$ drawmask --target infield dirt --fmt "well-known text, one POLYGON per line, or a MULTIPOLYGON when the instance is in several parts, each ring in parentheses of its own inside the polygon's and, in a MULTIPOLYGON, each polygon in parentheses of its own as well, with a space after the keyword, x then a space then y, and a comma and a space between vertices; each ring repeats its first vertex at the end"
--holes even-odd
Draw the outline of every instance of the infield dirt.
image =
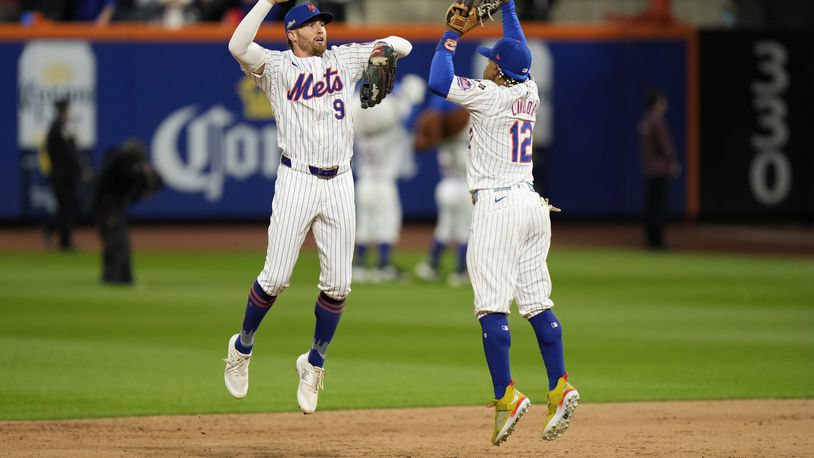
POLYGON ((535 404, 520 421, 513 435, 499 448, 490 445, 492 410, 480 407, 330 411, 307 416, 297 413, 148 417, 55 421, 0 422, 0 455, 21 456, 306 456, 320 457, 341 456, 459 457, 492 456, 553 456, 608 457, 622 456, 691 457, 797 457, 810 456, 814 450, 814 400, 742 400, 580 405, 570 429, 555 442, 542 442, 539 433, 547 412, 544 403, 535 404))

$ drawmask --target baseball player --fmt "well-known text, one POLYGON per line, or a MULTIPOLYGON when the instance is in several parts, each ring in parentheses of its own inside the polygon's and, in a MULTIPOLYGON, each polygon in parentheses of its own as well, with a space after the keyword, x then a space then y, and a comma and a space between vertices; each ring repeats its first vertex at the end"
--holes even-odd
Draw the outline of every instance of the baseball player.
POLYGON ((438 146, 438 160, 441 178, 435 189, 435 198, 438 211, 438 217, 428 259, 416 265, 415 273, 418 278, 428 282, 437 281, 440 277, 439 268, 441 255, 448 245, 454 244, 457 255, 456 269, 446 278, 450 286, 456 287, 470 283, 466 269, 466 259, 468 236, 470 226, 472 209, 471 199, 466 182, 466 170, 469 116, 468 111, 440 97, 433 95, 426 110, 419 117, 416 144, 417 149, 428 149, 438 146))
POLYGON ((366 281, 372 282, 401 280, 403 275, 392 263, 392 248, 398 240, 401 229, 402 214, 397 185, 397 178, 408 174, 407 165, 413 163, 412 139, 405 125, 415 106, 423 101, 426 90, 426 81, 417 75, 406 75, 395 89, 393 93, 373 109, 363 109, 359 101, 353 103, 353 113, 356 150, 354 164, 356 175, 357 235, 353 277, 356 282, 366 281), (378 248, 379 259, 376 268, 367 269, 367 252, 370 247, 378 248))
MULTIPOLYGON (((327 48, 326 24, 334 17, 328 13, 321 13, 313 4, 305 3, 294 7, 286 14, 284 25, 290 48, 286 51, 267 50, 252 41, 272 5, 282 0, 259 0, 237 27, 229 43, 229 50, 244 70, 266 94, 276 115, 281 162, 276 181, 268 233, 268 244, 264 267, 250 289, 241 331, 229 340, 224 379, 229 394, 239 399, 246 396, 248 388, 248 370, 255 334, 264 316, 287 287, 307 231, 312 230, 318 248, 320 261, 319 293, 314 308, 316 323, 311 349, 295 359, 299 380, 297 399, 301 411, 307 414, 314 413, 325 374, 323 368, 328 347, 333 338, 350 290, 355 227, 354 188, 350 165, 352 152, 353 124, 349 104, 356 82, 369 73, 375 56, 377 64, 395 69, 394 56, 406 56, 412 49, 410 42, 398 37, 390 37, 364 44, 355 43, 327 48)), ((378 91, 380 81, 372 81, 378 95, 384 96, 385 90, 378 91)))
POLYGON ((533 191, 531 143, 539 97, 536 84, 529 74, 531 58, 512 0, 482 0, 480 8, 469 8, 463 4, 453 4, 448 11, 446 31, 440 41, 432 61, 428 85, 433 92, 468 109, 471 115, 467 180, 474 204, 467 262, 474 292, 474 309, 482 328, 483 345, 494 388, 495 424, 491 442, 497 446, 510 435, 516 423, 530 405, 530 400, 516 388, 509 367, 510 332, 507 319, 512 300, 516 301, 520 315, 529 321, 536 335, 549 379, 548 416, 542 432, 543 440, 553 440, 565 432, 579 400, 579 394, 567 381, 562 348, 562 327, 552 312, 551 283, 546 258, 550 244, 550 209, 548 203, 533 191), (455 76, 452 58, 460 36, 481 21, 479 17, 490 5, 502 9, 503 37, 491 48, 480 47, 477 51, 489 60, 481 79, 476 80, 455 76))

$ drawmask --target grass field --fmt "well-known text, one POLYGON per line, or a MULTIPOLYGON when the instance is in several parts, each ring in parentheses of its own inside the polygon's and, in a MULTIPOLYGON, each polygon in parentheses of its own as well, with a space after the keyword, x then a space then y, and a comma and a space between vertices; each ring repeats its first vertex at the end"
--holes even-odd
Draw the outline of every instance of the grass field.
MULTIPOLYGON (((316 252, 304 251, 290 286, 261 325, 256 341, 249 396, 241 402, 230 398, 221 382, 227 338, 239 328, 248 289, 263 260, 261 252, 138 252, 135 259, 136 287, 109 287, 98 283, 98 253, 2 253, 0 266, 0 419, 72 418, 187 413, 296 411, 294 359, 310 346, 317 277, 316 252)), ((557 313, 565 332, 566 365, 585 402, 706 399, 814 397, 814 260, 624 251, 555 250, 550 259, 557 313)), ((325 392, 320 396, 320 409, 481 404, 489 401, 491 388, 471 305, 471 290, 413 283, 402 285, 354 285, 338 334, 329 351, 325 392)), ((509 320, 513 330, 513 376, 532 399, 544 399, 547 386, 544 368, 530 327, 514 313, 509 320)), ((420 259, 421 253, 401 253, 396 262, 408 267, 420 259)))

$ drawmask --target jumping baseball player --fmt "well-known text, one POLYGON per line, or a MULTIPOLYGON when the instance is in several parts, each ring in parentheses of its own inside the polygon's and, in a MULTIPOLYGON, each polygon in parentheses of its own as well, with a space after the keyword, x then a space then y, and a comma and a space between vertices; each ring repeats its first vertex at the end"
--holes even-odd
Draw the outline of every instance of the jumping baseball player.
POLYGON ((355 282, 388 282, 402 279, 403 275, 392 263, 392 250, 399 237, 401 231, 402 213, 397 184, 397 180, 410 172, 408 165, 413 163, 412 138, 405 125, 415 106, 423 102, 426 90, 426 80, 416 75, 405 75, 395 89, 393 93, 373 109, 363 109, 360 102, 354 101, 352 111, 354 120, 355 148, 354 168, 356 173, 357 234, 353 276, 355 282), (375 267, 367 268, 367 252, 372 247, 377 248, 379 257, 375 267))
POLYGON ((419 149, 429 149, 437 146, 441 179, 435 188, 435 198, 438 211, 438 217, 428 258, 415 266, 416 277, 428 282, 440 280, 439 268, 441 255, 448 245, 454 245, 457 256, 455 270, 447 276, 447 281, 450 286, 457 287, 469 283, 466 267, 467 244, 472 212, 471 198, 466 181, 466 171, 469 116, 468 110, 432 94, 428 107, 419 117, 415 146, 419 149))
POLYGON ((319 11, 313 4, 305 3, 294 7, 286 14, 284 25, 290 48, 286 51, 268 50, 253 42, 259 26, 274 4, 282 0, 259 0, 237 27, 229 43, 229 50, 244 70, 266 94, 276 115, 281 162, 277 177, 268 232, 268 245, 264 267, 250 289, 241 332, 229 339, 224 379, 229 394, 239 399, 246 396, 248 388, 248 370, 255 334, 263 318, 289 283, 301 246, 308 231, 312 230, 318 248, 321 268, 315 307, 316 325, 310 350, 296 358, 296 368, 299 378, 297 398, 301 411, 307 414, 314 413, 324 377, 323 365, 328 347, 333 338, 350 289, 355 227, 354 189, 350 165, 352 153, 353 123, 349 105, 356 82, 365 77, 361 102, 368 107, 379 103, 392 86, 396 56, 405 57, 412 49, 410 42, 398 37, 390 37, 364 44, 355 43, 327 48, 326 25, 334 16, 319 11))
POLYGON ((531 58, 512 0, 482 0, 479 5, 455 3, 448 10, 446 31, 440 41, 431 65, 429 87, 435 93, 468 109, 471 114, 471 121, 467 181, 474 205, 467 263, 473 286, 475 313, 481 324, 484 349, 494 388, 495 424, 491 442, 497 446, 510 435, 516 423, 532 403, 516 388, 509 368, 510 333, 507 318, 512 300, 516 301, 520 315, 529 321, 536 335, 549 379, 548 416, 542 432, 543 440, 553 440, 565 432, 579 400, 579 394, 567 381, 562 348, 562 327, 552 312, 551 283, 546 258, 550 244, 550 209, 548 203, 532 190, 532 136, 539 99, 536 84, 529 74, 531 58), (492 49, 480 47, 478 51, 489 60, 482 79, 476 80, 455 76, 452 59, 459 37, 491 14, 487 9, 502 9, 503 36, 492 49))

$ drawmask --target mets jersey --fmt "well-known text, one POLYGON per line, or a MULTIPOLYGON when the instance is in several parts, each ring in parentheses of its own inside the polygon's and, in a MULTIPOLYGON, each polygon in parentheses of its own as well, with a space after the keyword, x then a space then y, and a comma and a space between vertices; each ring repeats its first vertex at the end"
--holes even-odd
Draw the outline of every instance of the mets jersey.
POLYGON ((523 183, 532 183, 532 136, 539 99, 536 83, 530 77, 527 81, 511 86, 499 86, 492 81, 472 79, 455 76, 446 99, 470 110, 469 153, 469 165, 467 169, 467 183, 470 191, 508 187, 523 183))
POLYGON ((332 47, 324 52, 322 56, 298 57, 290 50, 284 51, 266 50, 264 74, 258 75, 246 72, 266 94, 274 111, 278 128, 278 146, 285 155, 296 161, 317 166, 327 166, 345 164, 350 161, 353 151, 353 125, 350 102, 353 95, 355 85, 361 78, 375 43, 354 43, 332 47))

